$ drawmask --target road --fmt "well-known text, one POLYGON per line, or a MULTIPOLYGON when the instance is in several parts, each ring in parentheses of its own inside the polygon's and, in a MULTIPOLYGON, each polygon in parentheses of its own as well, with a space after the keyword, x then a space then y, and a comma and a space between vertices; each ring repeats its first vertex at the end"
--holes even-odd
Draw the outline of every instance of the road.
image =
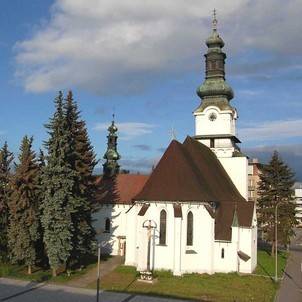
POLYGON ((290 255, 285 269, 284 278, 281 283, 281 287, 277 294, 276 302, 302 302, 302 229, 296 229, 296 237, 292 241, 290 248, 290 255))
MULTIPOLYGON (((39 284, 31 282, 0 278, 0 301, 2 302, 6 301, 11 302, 84 302, 95 302, 96 298, 95 291, 91 290, 41 283, 39 284)), ((102 292, 100 296, 100 302, 173 302, 189 302, 185 300, 178 300, 166 298, 162 298, 122 293, 102 292)))

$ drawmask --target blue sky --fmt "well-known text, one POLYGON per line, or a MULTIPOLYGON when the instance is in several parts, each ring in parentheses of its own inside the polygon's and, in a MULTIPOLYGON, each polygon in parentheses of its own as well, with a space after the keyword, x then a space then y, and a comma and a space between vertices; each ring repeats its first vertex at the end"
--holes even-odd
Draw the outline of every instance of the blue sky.
POLYGON ((248 154, 266 161, 274 149, 279 150, 284 159, 297 171, 297 178, 302 180, 302 84, 302 40, 300 36, 302 6, 299 0, 288 0, 285 8, 281 0, 255 1, 238 0, 230 1, 218 1, 170 0, 163 1, 115 0, 90 0, 88 6, 85 0, 30 0, 2 0, 0 15, 0 93, 1 97, 0 144, 7 140, 12 151, 17 152, 21 138, 26 134, 34 136, 37 151, 47 136, 43 124, 47 122, 53 111, 53 100, 59 90, 67 91, 71 88, 87 123, 90 137, 98 157, 102 157, 106 147, 106 134, 104 130, 114 111, 120 130, 119 150, 122 156, 122 165, 133 170, 147 171, 159 158, 171 139, 172 127, 178 140, 182 141, 186 135, 194 135, 194 123, 192 112, 199 104, 200 100, 195 93, 197 87, 204 79, 204 54, 207 50, 204 42, 211 29, 211 10, 216 7, 218 14, 218 29, 225 42, 227 80, 234 89, 235 97, 232 102, 239 112, 238 135, 242 142, 241 148, 248 154))

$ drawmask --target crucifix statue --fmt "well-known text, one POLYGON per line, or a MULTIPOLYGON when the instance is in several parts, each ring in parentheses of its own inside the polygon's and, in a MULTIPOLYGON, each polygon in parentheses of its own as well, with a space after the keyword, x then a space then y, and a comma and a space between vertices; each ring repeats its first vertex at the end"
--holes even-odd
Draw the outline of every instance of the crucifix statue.
POLYGON ((147 271, 145 272, 141 272, 141 279, 151 281, 153 278, 152 273, 150 267, 151 248, 152 229, 154 229, 156 228, 156 224, 154 221, 150 220, 145 220, 143 224, 143 228, 146 228, 147 230, 148 245, 147 250, 147 271))

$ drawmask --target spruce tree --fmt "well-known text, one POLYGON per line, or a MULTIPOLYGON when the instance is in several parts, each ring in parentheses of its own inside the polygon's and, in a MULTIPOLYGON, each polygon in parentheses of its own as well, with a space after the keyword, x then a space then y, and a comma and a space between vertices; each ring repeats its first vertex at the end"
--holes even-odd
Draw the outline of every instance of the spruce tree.
POLYGON ((42 266, 47 266, 48 264, 46 252, 44 243, 43 238, 43 231, 41 222, 42 212, 42 206, 41 206, 44 199, 44 195, 46 188, 43 184, 43 174, 45 167, 46 163, 45 162, 45 157, 43 151, 40 149, 39 155, 37 159, 38 169, 39 167, 38 176, 38 185, 37 192, 38 192, 37 196, 39 204, 39 223, 38 228, 40 236, 36 244, 37 262, 42 266))
POLYGON ((260 225, 266 236, 267 241, 272 244, 272 255, 274 255, 275 237, 275 209, 278 203, 278 222, 277 226, 278 232, 278 243, 286 245, 290 243, 290 238, 294 233, 293 229, 297 222, 295 216, 295 204, 293 201, 293 192, 292 187, 294 183, 294 174, 290 169, 280 158, 277 152, 275 151, 268 165, 264 165, 260 176, 258 206, 258 220, 260 225))
POLYGON ((36 243, 39 237, 38 227, 39 225, 38 208, 39 204, 38 195, 38 179, 39 167, 38 167, 35 154, 32 150, 32 145, 33 139, 25 136, 22 141, 20 148, 19 163, 15 165, 15 174, 11 179, 10 186, 12 191, 9 202, 9 218, 8 239, 11 261, 14 263, 20 262, 25 263, 28 267, 28 274, 31 274, 32 268, 36 261, 36 243))
POLYGON ((45 189, 41 210, 42 210, 42 216, 41 220, 44 233, 44 241, 50 266, 52 267, 53 276, 56 276, 58 268, 63 265, 66 267, 67 261, 70 257, 72 249, 72 238, 74 230, 71 217, 74 210, 73 199, 72 195, 75 175, 69 162, 70 158, 71 135, 68 131, 63 110, 63 95, 61 91, 55 101, 56 111, 50 121, 46 126, 48 130, 49 138, 45 145, 48 152, 46 157, 47 163, 43 171, 43 185, 45 189))
POLYGON ((8 214, 9 216, 8 204, 10 192, 9 187, 9 181, 11 174, 11 168, 10 166, 13 160, 13 155, 8 149, 7 141, 0 150, 0 262, 6 262, 8 259, 8 241, 7 237, 8 223, 8 214))
POLYGON ((80 119, 80 113, 78 110, 76 102, 73 99, 72 92, 70 91, 67 96, 65 104, 65 114, 66 120, 71 137, 70 154, 69 161, 75 173, 75 181, 73 189, 73 204, 72 221, 74 229, 73 238, 73 247, 70 264, 79 264, 83 261, 84 257, 92 253, 95 241, 95 232, 92 226, 92 215, 94 195, 96 188, 94 178, 92 174, 96 163, 94 151, 89 140, 85 122, 80 119))

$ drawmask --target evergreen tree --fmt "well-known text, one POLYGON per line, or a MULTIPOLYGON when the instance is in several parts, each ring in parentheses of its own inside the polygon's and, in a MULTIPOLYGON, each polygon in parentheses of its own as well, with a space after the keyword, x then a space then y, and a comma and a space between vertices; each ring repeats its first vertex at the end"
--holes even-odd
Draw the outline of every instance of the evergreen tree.
POLYGON ((67 261, 70 257, 72 249, 72 238, 74 230, 71 217, 74 210, 72 193, 73 191, 75 175, 69 162, 70 156, 71 136, 67 129, 66 121, 63 110, 63 95, 61 91, 55 101, 56 109, 54 115, 46 126, 48 130, 49 138, 45 145, 49 155, 46 156, 47 164, 43 171, 43 180, 42 184, 45 188, 44 197, 41 208, 42 212, 42 216, 41 220, 44 233, 44 241, 48 257, 49 263, 52 269, 53 276, 56 276, 57 270, 61 265, 66 265, 67 261))
POLYGON ((89 140, 85 122, 80 119, 80 113, 73 99, 72 92, 70 91, 67 96, 65 104, 65 115, 69 133, 71 134, 71 145, 69 161, 70 164, 75 173, 75 181, 72 194, 73 198, 73 206, 72 221, 74 229, 73 238, 73 247, 70 264, 80 264, 84 257, 92 253, 95 240, 95 232, 92 226, 92 215, 94 195, 96 188, 94 178, 92 174, 96 163, 94 151, 89 140))
POLYGON ((6 141, 3 146, 0 150, 0 262, 4 262, 7 261, 8 251, 8 247, 7 249, 8 243, 7 235, 8 223, 8 217, 9 213, 8 208, 8 203, 10 191, 9 188, 10 170, 10 166, 13 160, 13 154, 8 150, 8 146, 6 141))
POLYGON ((46 163, 45 162, 45 157, 43 151, 40 149, 39 155, 37 161, 37 163, 39 168, 38 177, 38 186, 37 190, 38 192, 37 196, 39 204, 39 223, 38 228, 40 236, 36 244, 37 262, 42 266, 47 266, 48 262, 44 243, 43 237, 43 231, 41 222, 42 212, 42 208, 41 204, 43 203, 44 197, 44 193, 46 189, 46 188, 43 184, 43 172, 45 168, 46 163))
POLYGON ((20 149, 19 163, 15 165, 15 174, 11 179, 10 185, 12 191, 9 202, 9 217, 8 240, 10 252, 10 256, 13 263, 24 262, 28 267, 28 274, 31 274, 32 265, 34 265, 36 260, 36 243, 39 237, 38 227, 39 223, 38 202, 38 179, 39 167, 38 167, 35 154, 32 150, 32 143, 33 139, 25 136, 22 141, 20 149))
POLYGON ((259 189, 258 208, 259 215, 258 219, 263 231, 266 235, 268 242, 272 242, 272 255, 274 255, 275 237, 275 209, 278 203, 278 242, 286 245, 290 243, 290 238, 294 233, 293 228, 297 223, 295 216, 295 204, 293 201, 293 192, 292 187, 294 183, 294 174, 290 169, 280 158, 277 152, 275 151, 268 165, 263 166, 262 172, 260 175, 259 189))

